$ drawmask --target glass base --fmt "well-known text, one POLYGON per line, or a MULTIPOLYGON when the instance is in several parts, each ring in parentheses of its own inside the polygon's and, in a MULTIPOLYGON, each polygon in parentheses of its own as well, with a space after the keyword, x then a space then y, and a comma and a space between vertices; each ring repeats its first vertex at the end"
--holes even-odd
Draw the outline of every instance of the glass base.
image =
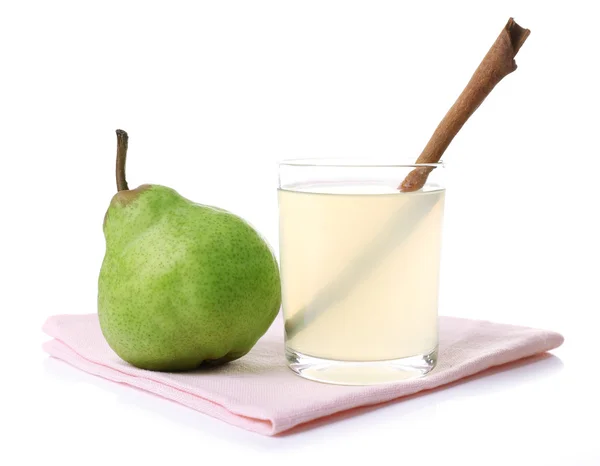
POLYGON ((398 359, 374 361, 343 361, 319 358, 301 353, 290 348, 286 348, 286 357, 289 368, 302 377, 315 381, 333 384, 346 385, 373 385, 393 382, 421 377, 427 374, 436 366, 438 353, 437 347, 429 353, 398 359))

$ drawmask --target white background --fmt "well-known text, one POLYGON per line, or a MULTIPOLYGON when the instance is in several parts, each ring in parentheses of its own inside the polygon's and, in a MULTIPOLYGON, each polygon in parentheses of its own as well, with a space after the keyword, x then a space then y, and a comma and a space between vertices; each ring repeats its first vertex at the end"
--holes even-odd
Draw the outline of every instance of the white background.
POLYGON ((598 218, 600 39, 596 2, 566 1, 440 2, 354 1, 76 2, 2 1, 0 11, 1 290, 0 299, 3 367, 0 421, 4 427, 1 464, 22 464, 29 458, 36 464, 207 464, 260 461, 276 464, 370 462, 386 459, 394 464, 529 465, 599 465, 598 420, 599 233, 598 218), (460 133, 444 156, 449 172, 444 238, 440 313, 548 328, 563 333, 567 341, 551 358, 281 438, 261 437, 141 392, 89 376, 45 355, 39 347, 46 338, 39 327, 53 313, 95 313, 97 277, 104 251, 101 221, 114 190, 115 128, 130 132, 129 184, 162 183, 199 202, 217 205, 247 218, 277 247, 277 161, 288 158, 397 156, 417 155, 510 16, 533 31, 517 57, 519 69, 501 82, 460 133))

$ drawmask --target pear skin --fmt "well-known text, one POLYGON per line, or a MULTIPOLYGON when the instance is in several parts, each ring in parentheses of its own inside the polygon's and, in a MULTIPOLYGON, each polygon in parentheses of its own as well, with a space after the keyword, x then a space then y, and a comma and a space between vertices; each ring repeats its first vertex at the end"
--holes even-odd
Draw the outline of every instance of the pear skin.
POLYGON ((106 213, 103 228, 106 244, 106 250, 98 281, 98 315, 102 332, 107 342, 120 358, 139 368, 158 371, 182 371, 232 361, 248 353, 273 322, 281 306, 281 288, 278 264, 271 248, 258 232, 245 220, 225 210, 192 202, 170 188, 159 185, 144 185, 129 191, 124 175, 127 134, 118 130, 117 178, 120 191, 114 196, 106 213))

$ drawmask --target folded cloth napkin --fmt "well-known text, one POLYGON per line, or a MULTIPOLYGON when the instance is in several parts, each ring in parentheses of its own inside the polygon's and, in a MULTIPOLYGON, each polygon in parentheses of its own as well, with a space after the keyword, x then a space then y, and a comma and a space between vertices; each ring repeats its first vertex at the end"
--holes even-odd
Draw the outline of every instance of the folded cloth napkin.
POLYGON ((284 356, 282 319, 280 315, 266 334, 247 355, 240 359, 220 367, 183 373, 159 373, 136 368, 123 361, 110 349, 102 335, 96 313, 84 315, 59 315, 48 318, 42 329, 54 340, 47 341, 43 347, 52 356, 63 360, 84 371, 116 382, 120 382, 156 394, 237 426, 266 435, 273 435, 310 421, 361 406, 373 405, 444 385, 492 367, 551 350, 563 344, 563 337, 556 333, 544 330, 480 321, 448 317, 440 317, 440 340, 438 365, 429 375, 419 378, 374 386, 343 386, 326 384, 305 380, 287 368, 284 356))

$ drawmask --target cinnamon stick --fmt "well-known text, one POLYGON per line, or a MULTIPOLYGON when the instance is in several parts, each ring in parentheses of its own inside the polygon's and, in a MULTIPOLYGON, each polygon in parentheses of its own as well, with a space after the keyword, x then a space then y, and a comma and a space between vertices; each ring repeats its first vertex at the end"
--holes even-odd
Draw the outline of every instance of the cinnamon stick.
MULTIPOLYGON (((467 85, 454 104, 441 121, 417 160, 416 164, 438 163, 453 139, 469 118, 477 109, 494 88, 503 78, 517 69, 516 63, 514 58, 530 33, 530 29, 524 29, 515 22, 511 17, 506 25, 478 67, 467 85)), ((435 167, 418 167, 411 171, 400 185, 398 189, 405 192, 415 191, 420 189, 425 185, 428 175, 435 167)))

